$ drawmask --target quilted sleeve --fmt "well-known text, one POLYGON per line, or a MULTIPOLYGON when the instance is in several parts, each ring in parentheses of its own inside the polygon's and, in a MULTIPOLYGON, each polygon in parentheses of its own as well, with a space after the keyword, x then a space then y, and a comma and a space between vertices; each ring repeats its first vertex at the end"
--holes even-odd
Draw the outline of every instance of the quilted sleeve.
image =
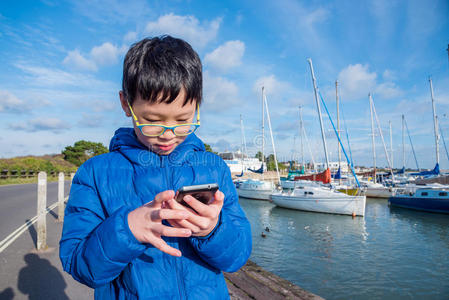
POLYGON ((72 275, 74 279, 93 288, 100 286, 115 279, 127 265, 131 261, 145 251, 147 246, 136 240, 129 228, 127 218, 131 208, 123 206, 115 210, 112 214, 108 215, 103 208, 103 204, 96 191, 91 163, 88 161, 78 169, 73 181, 67 206, 65 210, 64 226, 60 243, 60 257, 64 270, 72 275))

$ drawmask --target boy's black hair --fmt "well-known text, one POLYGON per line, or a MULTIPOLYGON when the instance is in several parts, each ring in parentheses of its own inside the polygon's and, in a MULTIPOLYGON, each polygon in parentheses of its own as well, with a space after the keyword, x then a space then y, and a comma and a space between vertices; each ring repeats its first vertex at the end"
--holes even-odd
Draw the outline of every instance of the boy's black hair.
POLYGON ((202 67, 200 59, 198 55, 187 42, 167 35, 157 37, 146 38, 132 45, 127 53, 124 61, 122 87, 123 93, 131 105, 138 94, 145 100, 147 100, 151 103, 160 102, 170 103, 175 100, 182 88, 185 89, 186 97, 183 105, 195 101, 200 105, 202 98, 202 67))

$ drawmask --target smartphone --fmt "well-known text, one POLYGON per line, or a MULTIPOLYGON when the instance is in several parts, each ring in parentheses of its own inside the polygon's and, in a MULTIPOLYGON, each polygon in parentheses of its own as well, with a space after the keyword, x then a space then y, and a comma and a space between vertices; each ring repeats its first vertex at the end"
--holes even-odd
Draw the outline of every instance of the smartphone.
POLYGON ((211 184, 206 184, 187 186, 181 187, 177 192, 175 196, 175 200, 185 206, 190 207, 183 199, 185 195, 190 195, 201 202, 205 204, 209 204, 212 200, 216 191, 220 188, 217 183, 209 183, 211 184))

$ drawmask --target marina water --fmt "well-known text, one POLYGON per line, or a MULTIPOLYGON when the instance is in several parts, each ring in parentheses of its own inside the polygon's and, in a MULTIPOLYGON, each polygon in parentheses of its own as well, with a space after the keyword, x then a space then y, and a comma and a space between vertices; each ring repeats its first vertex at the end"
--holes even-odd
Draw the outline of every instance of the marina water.
POLYGON ((311 292, 328 299, 449 299, 449 215, 422 212, 390 207, 387 200, 367 199, 365 217, 353 218, 349 216, 315 213, 292 210, 277 207, 269 202, 240 198, 240 203, 251 223, 253 236, 253 250, 250 259, 262 267, 286 279, 311 292))

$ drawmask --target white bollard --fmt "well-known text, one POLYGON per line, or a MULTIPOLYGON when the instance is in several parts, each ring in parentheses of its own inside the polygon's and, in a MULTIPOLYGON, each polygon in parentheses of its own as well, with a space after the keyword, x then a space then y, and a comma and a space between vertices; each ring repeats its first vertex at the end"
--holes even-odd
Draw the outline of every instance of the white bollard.
POLYGON ((75 174, 73 171, 71 174, 70 185, 69 190, 69 192, 73 181, 73 179, 75 175, 75 174))
POLYGON ((46 241, 46 213, 47 191, 47 176, 46 172, 38 172, 38 196, 37 202, 38 200, 37 207, 37 250, 39 251, 46 250, 48 247, 46 241))
POLYGON ((58 222, 63 222, 64 218, 64 174, 63 172, 59 172, 58 185, 58 222))

